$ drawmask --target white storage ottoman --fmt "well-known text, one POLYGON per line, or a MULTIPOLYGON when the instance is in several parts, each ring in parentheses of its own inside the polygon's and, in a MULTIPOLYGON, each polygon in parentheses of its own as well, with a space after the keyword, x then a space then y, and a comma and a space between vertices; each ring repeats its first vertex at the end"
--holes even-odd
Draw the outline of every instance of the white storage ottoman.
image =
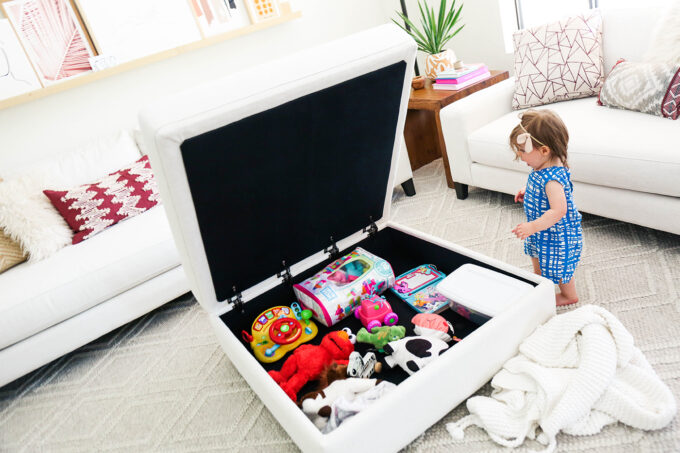
MULTIPOLYGON (((388 221, 393 181, 407 108, 416 44, 395 26, 386 25, 196 88, 148 107, 141 115, 141 124, 168 216, 194 295, 206 310, 225 353, 300 448, 307 452, 394 451, 402 448, 487 382, 506 360, 515 354, 521 341, 556 312, 553 284, 538 276, 471 251, 388 221), (398 384, 396 389, 330 433, 322 434, 266 372, 281 367, 286 358, 269 365, 258 362, 241 336, 258 314, 269 307, 294 303, 292 284, 306 279, 336 256, 351 252, 357 245, 389 261, 397 275, 421 264, 431 263, 447 274, 470 262, 528 282, 534 289, 481 327, 449 310, 442 313, 463 339, 411 377, 398 368, 384 371, 380 377, 398 384)), ((409 334, 413 334, 410 318, 416 313, 388 291, 386 296, 409 334)), ((319 324, 319 334, 311 343, 318 344, 325 333, 345 327, 357 331, 360 322, 350 315, 329 329, 319 324)))

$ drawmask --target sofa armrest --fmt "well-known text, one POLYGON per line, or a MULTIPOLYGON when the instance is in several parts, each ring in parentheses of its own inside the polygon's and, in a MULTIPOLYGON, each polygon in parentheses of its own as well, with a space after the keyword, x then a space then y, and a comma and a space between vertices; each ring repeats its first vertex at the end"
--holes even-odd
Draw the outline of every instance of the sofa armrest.
POLYGON ((463 184, 472 184, 471 171, 471 159, 468 147, 468 137, 472 132, 494 120, 512 111, 511 106, 515 83, 515 78, 510 78, 484 89, 451 104, 440 111, 441 126, 453 180, 463 184))

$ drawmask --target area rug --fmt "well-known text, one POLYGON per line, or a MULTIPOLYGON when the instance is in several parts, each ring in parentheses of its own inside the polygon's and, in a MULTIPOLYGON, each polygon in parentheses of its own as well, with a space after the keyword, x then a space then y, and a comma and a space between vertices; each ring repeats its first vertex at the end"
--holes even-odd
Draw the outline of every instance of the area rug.
MULTIPOLYGON (((245 382, 221 350, 202 310, 191 295, 184 296, 0 389, 0 452, 60 452, 129 451, 193 452, 214 451, 237 452, 296 452, 297 447, 245 382)), ((614 313, 633 334, 639 347, 678 399, 680 392, 680 236, 590 215, 583 215, 585 246, 581 263, 575 276, 581 302, 599 305, 614 313)), ((468 200, 456 200, 455 191, 447 188, 440 160, 415 171, 416 197, 406 197, 398 187, 393 195, 392 218, 396 221, 526 269, 532 269, 511 229, 523 219, 523 210, 507 195, 470 187, 468 200)), ((677 417, 667 429, 648 433, 618 424, 605 428, 601 434, 585 437, 558 435, 558 452, 680 452, 680 423, 677 417)), ((452 440, 444 425, 467 414, 463 404, 453 410, 404 449, 408 452, 505 452, 477 428, 469 428, 463 441, 452 440)), ((537 444, 529 444, 515 451, 525 452, 541 447, 537 444)), ((478 393, 489 394, 487 385, 478 393)))

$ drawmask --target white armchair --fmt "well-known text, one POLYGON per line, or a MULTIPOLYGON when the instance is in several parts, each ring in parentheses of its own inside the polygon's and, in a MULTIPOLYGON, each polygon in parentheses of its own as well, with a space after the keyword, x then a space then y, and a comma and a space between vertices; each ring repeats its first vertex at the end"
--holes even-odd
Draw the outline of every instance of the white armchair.
MULTIPOLYGON (((569 162, 575 189, 574 193, 577 206, 582 211, 675 233, 680 234, 680 157, 677 152, 680 141, 680 124, 658 116, 599 106, 595 97, 553 103, 538 108, 551 109, 560 115, 569 129, 569 162)), ((469 185, 512 194, 525 185, 529 167, 516 161, 508 143, 509 133, 518 122, 518 111, 511 110, 511 101, 514 90, 514 77, 460 100, 442 109, 440 113, 443 134, 458 199, 465 199, 469 185)), ((605 74, 619 58, 641 62, 652 33, 660 11, 654 9, 603 10, 603 41, 605 74)))

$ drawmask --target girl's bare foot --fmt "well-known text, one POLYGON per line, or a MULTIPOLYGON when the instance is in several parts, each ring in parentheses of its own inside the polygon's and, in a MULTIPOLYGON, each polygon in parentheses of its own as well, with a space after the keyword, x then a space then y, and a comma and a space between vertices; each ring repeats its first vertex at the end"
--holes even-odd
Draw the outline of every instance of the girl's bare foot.
POLYGON ((568 283, 559 283, 558 286, 561 292, 556 294, 556 305, 561 306, 573 304, 578 302, 578 298, 575 285, 573 277, 568 283))
POLYGON ((574 304, 578 302, 578 297, 573 298, 569 298, 565 296, 560 293, 556 293, 556 305, 558 306, 562 306, 574 304))

